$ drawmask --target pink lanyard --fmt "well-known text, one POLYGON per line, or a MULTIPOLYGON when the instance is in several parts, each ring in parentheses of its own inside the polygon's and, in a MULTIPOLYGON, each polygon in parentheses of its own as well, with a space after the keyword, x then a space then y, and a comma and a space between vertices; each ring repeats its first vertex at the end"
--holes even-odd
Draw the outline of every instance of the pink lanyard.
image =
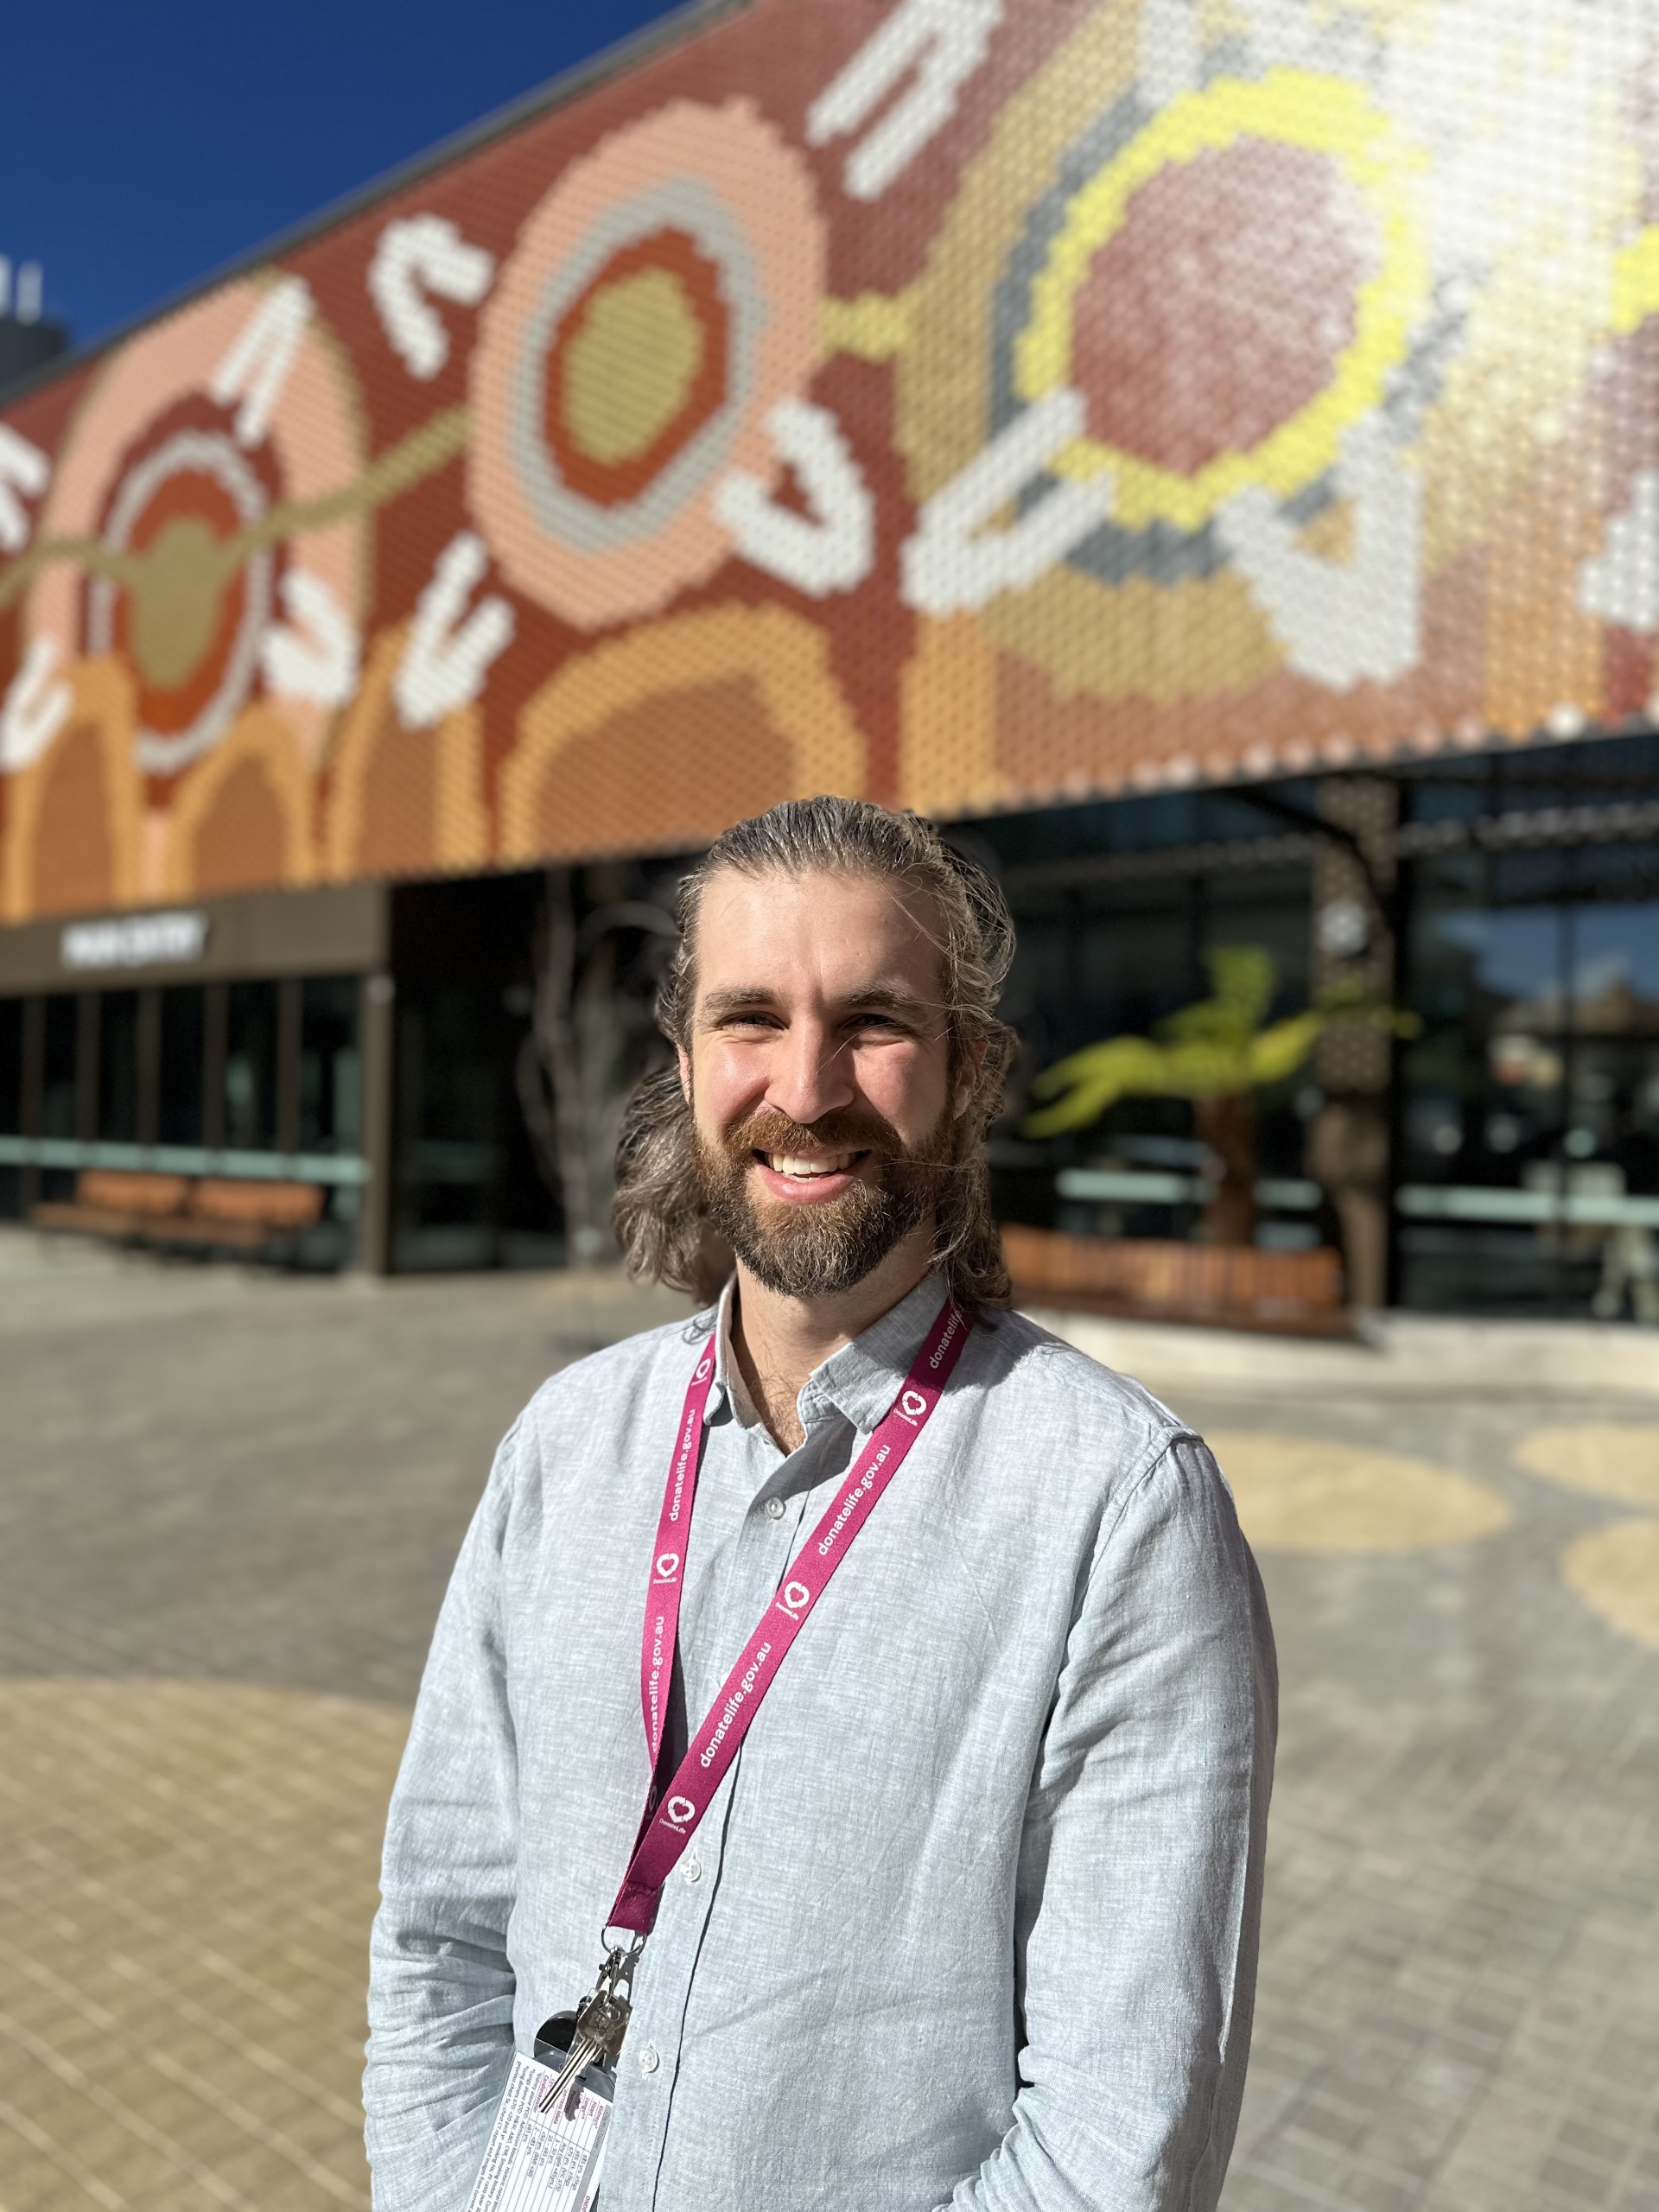
MULTIPOLYGON (((734 1760, 752 1722, 797 1635, 938 1402, 969 1332, 966 1319, 954 1300, 947 1299, 896 1400, 847 1475, 707 1713, 659 1805, 649 1801, 640 1834, 607 1924, 645 1936, 652 1926, 660 1891, 734 1760)), ((703 1416, 716 1363, 712 1344, 697 1364, 687 1392, 658 1526, 642 1642, 641 1695, 645 1733, 653 1777, 664 1737, 666 1698, 677 1643, 683 1563, 704 1436, 703 1416)))

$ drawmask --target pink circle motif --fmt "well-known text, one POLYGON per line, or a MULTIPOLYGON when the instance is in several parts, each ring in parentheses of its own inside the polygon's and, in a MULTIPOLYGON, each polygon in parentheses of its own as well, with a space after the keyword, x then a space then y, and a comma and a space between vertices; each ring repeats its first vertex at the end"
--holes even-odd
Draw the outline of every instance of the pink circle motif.
POLYGON ((1369 271, 1363 239, 1364 209, 1337 165, 1324 155, 1250 137, 1160 170, 1135 194, 1124 225, 1095 257, 1073 305, 1073 378, 1087 401, 1090 435, 1176 474, 1192 474, 1225 452, 1247 453, 1325 390, 1355 331, 1354 295, 1369 271), (1309 300, 1325 303, 1317 318, 1306 310, 1309 300))
MULTIPOLYGON (((219 367, 266 297, 257 281, 236 280, 138 333, 112 353, 89 385, 58 458, 39 533, 43 538, 97 537, 121 550, 156 502, 182 496, 192 481, 206 489, 207 507, 228 504, 238 524, 255 523, 270 505, 270 493, 229 430, 184 430, 136 463, 132 458, 156 423, 181 401, 204 399, 219 367)), ((309 316, 270 410, 263 437, 284 498, 303 503, 348 484, 363 466, 356 394, 338 350, 309 316)), ((190 712, 138 728, 135 741, 140 766, 153 773, 171 774, 216 744, 258 683, 258 646, 274 610, 275 557, 255 552, 228 598, 238 603, 210 668, 205 660, 190 712)), ((25 635, 50 639, 66 666, 85 653, 127 652, 121 593, 65 561, 43 569, 25 600, 25 635)), ((326 585, 346 616, 357 620, 365 590, 363 523, 351 516, 289 535, 285 557, 326 585)), ((325 712, 312 702, 277 698, 271 703, 308 753, 321 741, 325 712)))
POLYGON ((712 107, 677 101, 614 134, 567 170, 526 219, 481 319, 470 369, 473 435, 467 459, 469 505, 506 582, 571 625, 589 630, 663 609, 677 593, 710 576, 730 554, 730 536, 712 512, 715 488, 733 468, 772 480, 778 469, 764 423, 771 406, 804 388, 818 354, 817 315, 825 272, 826 236, 805 164, 747 100, 712 107), (613 331, 664 327, 685 357, 677 384, 665 371, 614 411, 564 421, 558 412, 581 388, 581 351, 609 310, 613 331), (571 463, 584 440, 595 458, 580 468, 571 463), (630 313, 657 317, 656 325, 629 325, 630 313))

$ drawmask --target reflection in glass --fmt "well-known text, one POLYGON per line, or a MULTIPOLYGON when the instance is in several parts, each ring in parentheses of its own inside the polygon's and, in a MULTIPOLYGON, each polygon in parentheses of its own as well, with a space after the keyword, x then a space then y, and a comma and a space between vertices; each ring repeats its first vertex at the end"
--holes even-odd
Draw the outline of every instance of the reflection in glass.
POLYGON ((137 1122, 138 993, 135 990, 105 991, 99 995, 98 1071, 99 1077, 98 1136, 102 1141, 130 1143, 136 1140, 137 1122))
MULTIPOLYGON (((1276 982, 1272 1020, 1305 1007, 1309 989, 1308 877, 1305 868, 1290 867, 1027 890, 1016 897, 1017 954, 1003 1009, 1023 1039, 1010 1120, 992 1141, 995 1202, 1001 1217, 1084 1236, 1190 1238, 1201 1231, 1205 1178, 1214 1157, 1197 1133, 1192 1102, 1178 1096, 1125 1096, 1084 1134, 1032 1143, 1016 1134, 1023 1087, 1031 1072, 1103 1037, 1154 1033, 1161 1020, 1211 991, 1205 956, 1219 947, 1258 946, 1272 959, 1276 982)), ((1305 1124, 1320 1105, 1306 1071, 1255 1097, 1260 1205, 1256 1242, 1281 1249, 1302 1249, 1321 1241, 1304 1185, 1305 1124)))
POLYGON ((16 997, 0 1000, 0 1135, 16 1135, 22 1128, 24 1000, 16 997))
POLYGON ((1572 881, 1531 880, 1529 903, 1501 904, 1501 880, 1490 861, 1469 855, 1422 868, 1410 946, 1411 997, 1425 1031, 1404 1057, 1402 1285, 1408 1303, 1438 1307, 1551 1310, 1659 1319, 1659 908, 1657 900, 1592 900, 1578 894, 1586 870, 1572 881))
POLYGON ((161 1007, 158 1139, 164 1145, 198 1146, 203 1141, 205 995, 200 986, 170 987, 162 992, 161 1007))
POLYGON ((399 994, 397 1037, 399 1187, 393 1242, 394 1264, 401 1268, 483 1267, 493 1263, 497 1250, 498 1117, 498 1055, 493 1007, 487 997, 461 983, 414 978, 399 994))
POLYGON ((354 977, 310 979, 303 984, 299 1080, 299 1145, 302 1153, 355 1153, 360 1145, 360 1062, 357 1035, 359 983, 354 977))
POLYGON ((78 1001, 72 994, 49 995, 45 1003, 41 1135, 48 1138, 73 1139, 77 1135, 78 1001))
POLYGON ((232 983, 227 993, 226 1042, 224 1093, 226 1146, 233 1150, 270 1150, 275 1147, 278 1027, 278 990, 275 982, 232 983))

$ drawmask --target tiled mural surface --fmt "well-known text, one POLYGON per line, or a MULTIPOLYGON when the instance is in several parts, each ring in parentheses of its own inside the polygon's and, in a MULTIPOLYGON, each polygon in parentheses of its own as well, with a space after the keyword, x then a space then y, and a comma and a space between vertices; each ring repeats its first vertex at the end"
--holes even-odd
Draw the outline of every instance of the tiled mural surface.
POLYGON ((1659 16, 1648 0, 754 0, 574 99, 550 106, 32 391, 0 419, 0 909, 5 918, 367 874, 420 874, 690 844, 787 794, 835 787, 950 814, 1614 727, 1647 707, 1659 607, 1659 16))

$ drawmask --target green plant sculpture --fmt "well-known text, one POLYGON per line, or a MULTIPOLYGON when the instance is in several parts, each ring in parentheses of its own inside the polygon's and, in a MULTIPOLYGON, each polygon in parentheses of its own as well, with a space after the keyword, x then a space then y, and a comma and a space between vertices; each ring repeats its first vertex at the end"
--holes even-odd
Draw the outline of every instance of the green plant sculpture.
POLYGON ((1418 1025, 1362 982, 1330 985, 1303 1013, 1267 1024, 1277 977, 1271 955, 1259 945, 1216 947, 1205 957, 1214 995, 1167 1017, 1150 1037, 1123 1035, 1085 1047, 1039 1073, 1032 1085, 1035 1098, 1052 1101, 1027 1116, 1023 1134, 1037 1139, 1088 1129, 1117 1099, 1131 1094, 1192 1100, 1196 1133, 1217 1157, 1222 1172, 1205 1212, 1206 1232, 1217 1243, 1249 1243, 1255 1231, 1256 1165, 1255 1092, 1288 1078, 1305 1065, 1321 1034, 1338 1023, 1359 1020, 1402 1036, 1414 1033, 1418 1025))

